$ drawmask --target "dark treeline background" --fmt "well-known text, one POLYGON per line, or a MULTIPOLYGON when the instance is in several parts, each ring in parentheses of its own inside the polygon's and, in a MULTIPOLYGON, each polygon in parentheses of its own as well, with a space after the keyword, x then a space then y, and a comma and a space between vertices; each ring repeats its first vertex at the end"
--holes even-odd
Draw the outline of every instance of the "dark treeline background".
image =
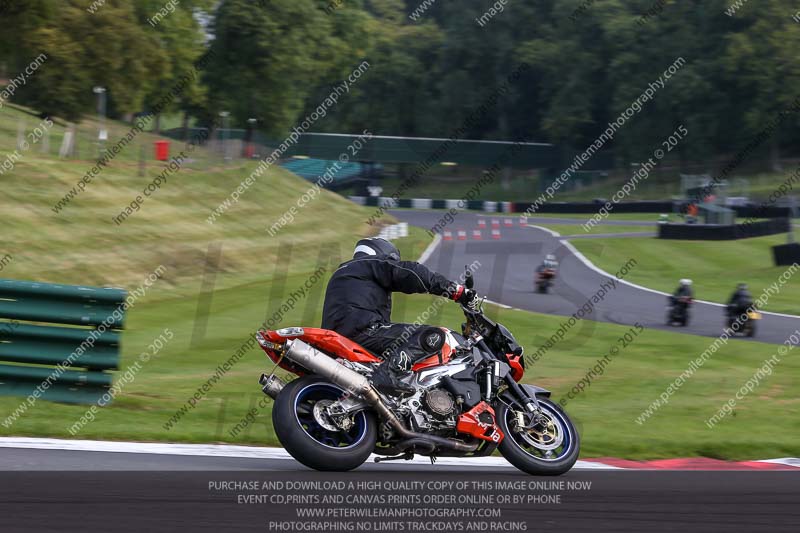
MULTIPOLYGON (((691 138, 678 149, 681 161, 702 161, 734 156, 800 96, 800 15, 793 19, 800 7, 783 0, 746 1, 732 16, 726 14, 735 0, 507 0, 503 10, 480 26, 477 21, 495 2, 476 0, 434 0, 425 11, 421 0, 182 0, 156 26, 147 22, 169 2, 151 0, 0 0, 0 74, 12 79, 42 51, 49 59, 12 100, 72 120, 94 111, 93 85, 108 87, 110 116, 126 119, 159 101, 206 51, 214 52, 204 71, 165 111, 206 122, 222 110, 231 111, 233 126, 243 127, 252 116, 267 135, 279 138, 314 108, 364 59, 371 66, 325 118, 313 125, 313 131, 360 132, 366 128, 378 135, 447 136, 523 62, 530 67, 464 137, 476 139, 526 139, 584 148, 679 56, 687 63, 616 135, 612 146, 619 161, 627 161, 649 153, 681 123, 688 128, 691 138)), ((776 167, 779 156, 795 155, 800 132, 797 112, 786 115, 775 132, 760 145, 759 160, 776 167)))

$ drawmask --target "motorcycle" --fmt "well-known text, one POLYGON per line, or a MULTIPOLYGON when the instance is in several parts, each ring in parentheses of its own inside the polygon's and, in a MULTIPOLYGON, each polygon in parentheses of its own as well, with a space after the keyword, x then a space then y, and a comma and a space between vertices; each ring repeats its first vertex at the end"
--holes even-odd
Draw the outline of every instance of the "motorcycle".
POLYGON ((556 276, 556 271, 552 268, 546 268, 541 270, 536 273, 535 281, 536 291, 539 293, 543 294, 547 293, 549 289, 552 285, 556 276))
POLYGON ((671 326, 677 323, 682 326, 687 326, 689 321, 689 308, 693 301, 693 298, 688 296, 683 296, 679 297, 669 296, 669 304, 667 310, 667 325, 671 326))
MULTIPOLYGON (((412 386, 415 392, 395 397, 383 394, 372 386, 369 377, 382 360, 354 342, 328 329, 294 327, 258 332, 257 341, 275 365, 271 375, 261 374, 262 391, 275 400, 272 416, 276 436, 287 451, 302 464, 319 471, 347 471, 362 465, 372 453, 378 454, 374 462, 413 458, 416 453, 434 460, 439 456, 472 457, 490 456, 497 449, 512 465, 531 475, 562 475, 574 465, 579 453, 579 434, 567 414, 550 398, 551 392, 538 386, 520 383, 526 369, 521 348, 507 328, 484 315, 483 300, 473 307, 461 305, 465 316, 461 335, 442 327, 446 340, 442 348, 413 364, 411 372, 401 380, 412 386), (278 366, 300 376, 287 384, 274 373, 278 366)), ((465 285, 470 288, 475 284, 468 270, 465 285)))
POLYGON ((747 336, 751 338, 755 336, 756 330, 756 322, 762 318, 761 314, 752 308, 748 308, 743 312, 741 313, 734 309, 729 307, 727 314, 727 327, 735 332, 735 334, 747 336), (738 320, 740 323, 738 328, 734 328, 734 325, 738 320), (744 314, 744 319, 740 318, 744 314))

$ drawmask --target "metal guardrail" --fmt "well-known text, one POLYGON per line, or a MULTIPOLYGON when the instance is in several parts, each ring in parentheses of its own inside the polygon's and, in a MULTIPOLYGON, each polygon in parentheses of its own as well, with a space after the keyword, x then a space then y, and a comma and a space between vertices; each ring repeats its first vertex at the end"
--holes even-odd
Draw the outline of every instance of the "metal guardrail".
POLYGON ((38 389, 40 399, 70 403, 94 403, 112 386, 112 371, 119 369, 121 331, 124 325, 124 303, 128 292, 121 289, 64 285, 12 280, 0 280, 0 395, 28 396, 38 389))

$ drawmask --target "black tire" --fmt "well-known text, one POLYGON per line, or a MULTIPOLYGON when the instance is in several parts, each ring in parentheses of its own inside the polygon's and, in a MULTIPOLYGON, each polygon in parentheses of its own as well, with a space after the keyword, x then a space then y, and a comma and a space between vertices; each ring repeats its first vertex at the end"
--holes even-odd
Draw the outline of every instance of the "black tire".
POLYGON ((539 403, 543 410, 554 415, 564 427, 565 431, 564 436, 570 440, 564 448, 563 454, 553 459, 537 457, 526 450, 520 442, 522 438, 510 425, 512 411, 505 403, 497 402, 496 416, 498 424, 505 437, 499 446, 500 453, 514 466, 520 470, 532 475, 555 476, 563 474, 570 470, 577 460, 580 449, 580 437, 574 425, 565 412, 555 403, 545 398, 537 397, 539 403))
POLYGON ((755 331, 756 327, 754 321, 750 319, 748 319, 747 324, 748 329, 747 332, 747 337, 751 338, 755 336, 755 331))
POLYGON ((327 430, 317 422, 308 408, 320 400, 337 399, 345 394, 344 390, 319 376, 306 376, 290 382, 281 392, 276 399, 272 414, 273 424, 277 437, 286 450, 299 462, 313 469, 321 471, 348 471, 358 467, 366 461, 376 445, 377 425, 374 413, 367 411, 358 412, 355 416, 355 424, 349 432, 340 431, 334 432, 327 430))
POLYGON ((541 294, 546 294, 547 292, 547 285, 539 283, 538 285, 537 283, 537 292, 541 294))
POLYGON ((681 322, 682 326, 684 327, 688 326, 689 322, 689 318, 688 311, 683 315, 681 322))

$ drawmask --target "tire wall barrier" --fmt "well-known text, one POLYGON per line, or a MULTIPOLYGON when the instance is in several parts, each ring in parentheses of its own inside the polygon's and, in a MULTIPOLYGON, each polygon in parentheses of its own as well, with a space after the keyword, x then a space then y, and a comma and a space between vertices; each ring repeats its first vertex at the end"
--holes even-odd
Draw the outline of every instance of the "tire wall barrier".
MULTIPOLYGON (((605 202, 556 202, 539 205, 537 208, 533 208, 531 203, 515 202, 511 204, 513 212, 525 212, 529 210, 537 214, 557 214, 561 213, 565 214, 569 213, 574 214, 596 214, 605 204, 605 202)), ((673 201, 636 201, 634 202, 621 202, 614 205, 613 212, 618 213, 673 213, 673 201)))
MULTIPOLYGON (((434 209, 447 209, 452 208, 487 212, 524 213, 530 208, 532 204, 523 202, 506 202, 475 200, 441 199, 416 199, 380 197, 349 196, 350 200, 360 205, 376 207, 383 206, 390 208, 419 208, 425 206, 434 209)), ((604 204, 592 202, 555 202, 541 205, 533 212, 538 213, 579 213, 592 214, 597 213, 604 204)), ((672 201, 642 201, 640 202, 627 202, 615 204, 614 212, 633 213, 673 213, 673 205, 672 201)))
POLYGON ((791 244, 778 245, 772 247, 774 262, 776 266, 788 266, 796 263, 800 264, 800 243, 789 243, 791 244))
POLYGON ((791 209, 787 207, 781 207, 771 206, 767 207, 751 206, 737 206, 733 208, 736 212, 737 217, 750 218, 776 218, 791 217, 791 209))
MULTIPOLYGON (((428 206, 433 209, 447 209, 452 208, 487 212, 524 213, 530 209, 534 214, 585 214, 592 215, 598 212, 605 203, 593 202, 555 202, 542 204, 535 208, 529 202, 502 202, 478 200, 440 199, 395 199, 388 197, 349 196, 350 200, 360 205, 371 206, 387 206, 387 208, 420 208, 420 206, 428 206)), ((633 201, 614 204, 613 213, 638 213, 671 214, 677 211, 685 212, 685 202, 661 201, 633 201)), ((790 216, 790 209, 786 207, 733 206, 737 217, 750 218, 781 218, 790 216)))
POLYGON ((791 225, 790 218, 779 218, 765 221, 730 225, 682 224, 659 224, 658 238, 664 239, 687 240, 731 240, 758 237, 789 232, 791 225))

